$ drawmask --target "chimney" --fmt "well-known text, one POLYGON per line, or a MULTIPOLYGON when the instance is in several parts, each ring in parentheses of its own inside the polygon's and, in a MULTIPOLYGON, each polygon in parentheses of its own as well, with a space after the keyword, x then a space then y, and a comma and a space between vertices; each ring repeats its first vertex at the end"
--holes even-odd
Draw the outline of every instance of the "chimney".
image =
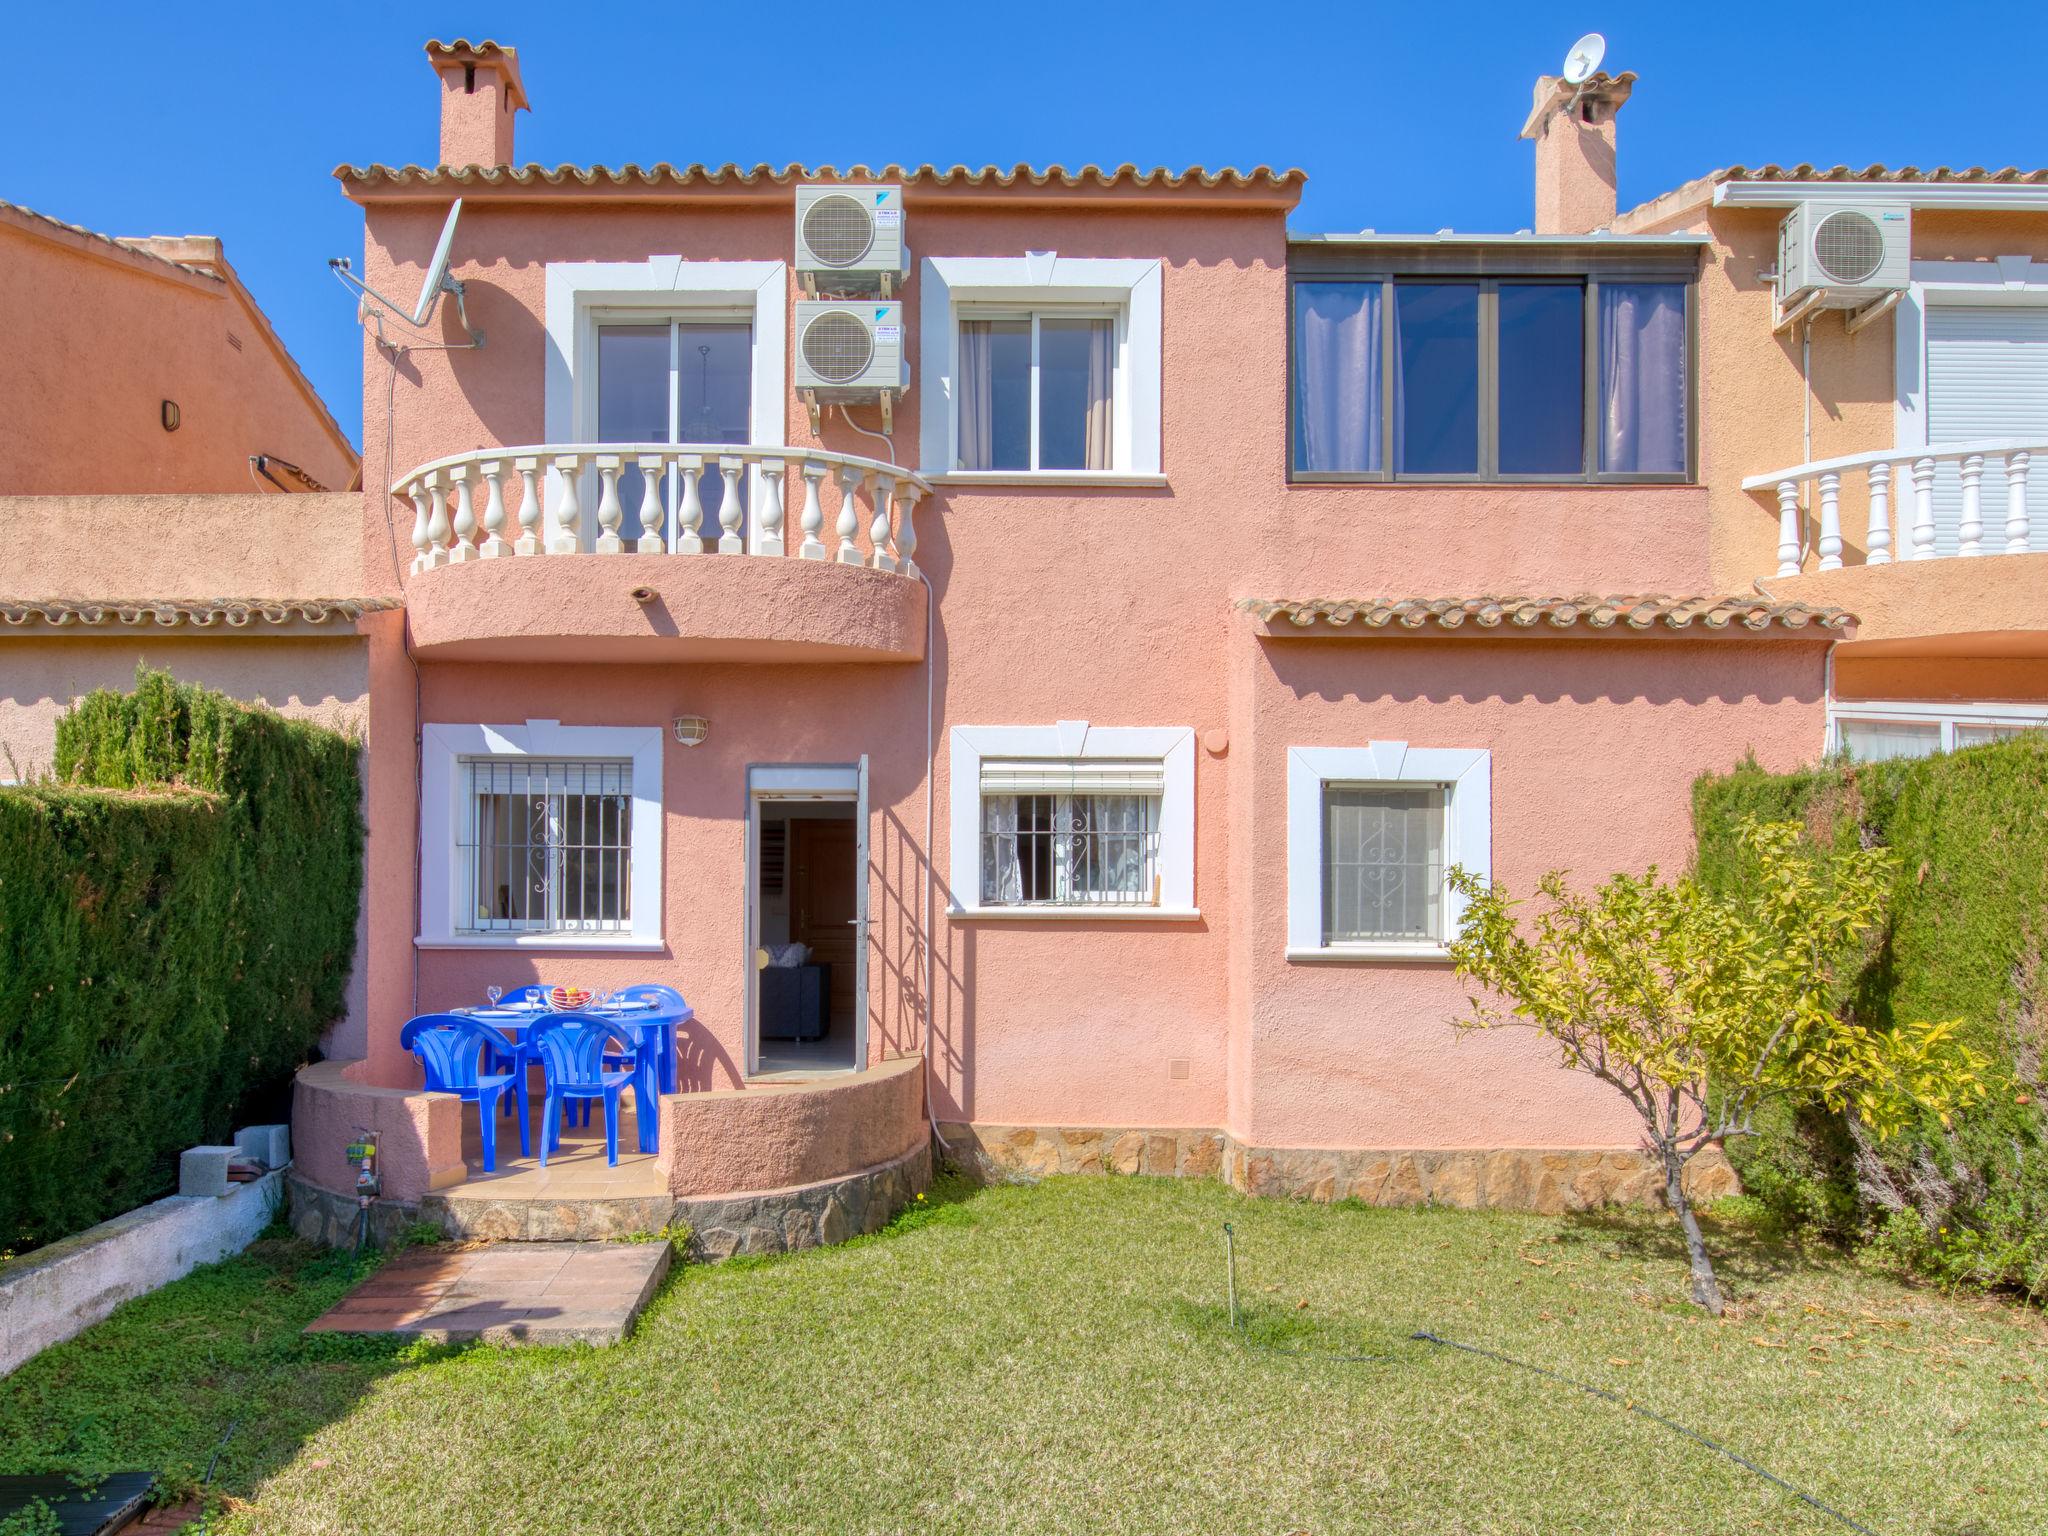
POLYGON ((425 51, 441 83, 439 164, 447 167, 513 165, 514 113, 529 109, 521 80, 516 49, 487 40, 473 46, 461 38, 450 43, 428 41, 425 51))
POLYGON ((1612 78, 1603 72, 1594 74, 1577 89, 1557 76, 1542 76, 1536 82, 1533 107, 1519 137, 1535 140, 1535 232, 1541 234, 1583 234, 1610 227, 1617 213, 1616 116, 1630 95, 1636 76, 1628 71, 1612 78))

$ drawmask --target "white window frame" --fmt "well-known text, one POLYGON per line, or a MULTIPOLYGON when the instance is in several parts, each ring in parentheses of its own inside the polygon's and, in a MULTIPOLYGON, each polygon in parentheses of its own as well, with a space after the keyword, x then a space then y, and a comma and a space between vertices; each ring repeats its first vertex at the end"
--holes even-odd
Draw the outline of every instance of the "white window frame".
POLYGON ((1095 727, 1084 721, 1063 721, 1051 726, 955 726, 950 733, 950 916, 953 920, 1186 921, 1199 918, 1194 885, 1194 730, 1189 727, 1095 727), (1157 904, 1092 903, 982 906, 982 836, 981 764, 984 757, 1003 758, 1158 760, 1165 778, 1159 814, 1159 843, 1156 867, 1160 894, 1157 904))
POLYGON ((2048 306, 2048 264, 2026 255, 2012 255, 1990 262, 1938 259, 1911 262, 1909 287, 1894 311, 1895 363, 1895 448, 1906 450, 1941 446, 1929 442, 1926 379, 1926 312, 1930 305, 2005 306, 2048 306))
MULTIPOLYGON (((594 448, 596 429, 597 331, 599 324, 634 320, 747 320, 752 334, 751 436, 757 445, 782 446, 787 435, 788 391, 787 374, 788 264, 778 261, 690 261, 677 256, 652 256, 641 262, 568 262, 547 264, 545 282, 546 364, 544 374, 544 434, 549 444, 594 448)), ((590 549, 596 536, 595 499, 586 496, 581 543, 590 549)), ((552 509, 560 491, 560 474, 550 466, 546 474, 546 506, 552 509)), ((750 470, 750 506, 760 506, 759 468, 750 470)), ((761 537, 750 518, 750 538, 761 537)))
POLYGON ((567 727, 554 720, 531 720, 519 725, 428 724, 422 728, 420 825, 421 927, 415 946, 425 949, 621 950, 654 952, 666 948, 662 928, 662 766, 664 727, 567 727), (464 764, 471 759, 523 757, 555 759, 627 759, 632 763, 631 932, 474 933, 462 931, 461 916, 465 901, 456 833, 464 814, 464 764))
POLYGON ((1290 747, 1288 754, 1287 881, 1288 898, 1286 959, 1307 962, 1445 961, 1466 904, 1446 886, 1440 904, 1444 931, 1438 943, 1403 941, 1331 944, 1324 941, 1324 794, 1326 787, 1429 786, 1445 790, 1444 872, 1459 865, 1482 880, 1491 880, 1490 750, 1412 747, 1403 741, 1376 741, 1363 748, 1290 747))
POLYGON ((1997 702, 1979 703, 1902 701, 1834 702, 1829 704, 1827 748, 1831 754, 1844 751, 1841 726, 1845 722, 1881 724, 1937 724, 1941 727, 1939 753, 1956 751, 1956 726, 2003 726, 2025 729, 2048 729, 2048 705, 1997 702))
POLYGON ((1015 483, 1130 486, 1163 485, 1161 445, 1162 263, 1156 258, 1061 258, 1054 252, 1033 252, 1017 258, 924 258, 920 264, 920 362, 925 408, 920 409, 920 474, 929 481, 962 485, 1015 483), (956 470, 960 320, 1057 311, 1117 319, 1112 468, 1105 470, 956 470))

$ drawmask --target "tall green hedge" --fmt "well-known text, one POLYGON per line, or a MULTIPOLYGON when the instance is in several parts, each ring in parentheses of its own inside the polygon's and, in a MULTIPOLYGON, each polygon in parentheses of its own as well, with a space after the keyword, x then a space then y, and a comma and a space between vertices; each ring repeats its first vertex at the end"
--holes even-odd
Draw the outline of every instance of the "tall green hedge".
POLYGON ((1961 1018, 1973 1043, 1994 1059, 1996 1078, 1990 1100, 1949 1129, 1931 1121, 1907 1136, 1879 1145, 1838 1117, 1817 1113, 1779 1120, 1728 1149, 1749 1189, 1784 1216, 1851 1238, 1876 1238, 1904 1260, 1942 1277, 2048 1296, 2048 1122, 2044 1122, 2040 1086, 2048 989, 2048 740, 2032 734, 1947 755, 1864 765, 1836 764, 1775 776, 1753 765, 1698 781, 1693 792, 1699 874, 1723 889, 1745 878, 1733 828, 1746 816, 1801 820, 1814 838, 1882 843, 1898 851, 1901 872, 1888 925, 1841 1002, 1871 1020, 1961 1018))
POLYGON ((291 1076, 341 1011, 353 954, 363 855, 356 744, 340 734, 257 710, 144 668, 132 693, 94 692, 59 722, 54 782, 0 790, 0 1250, 49 1241, 167 1192, 183 1147, 223 1139, 251 1110, 279 1114, 291 1076))

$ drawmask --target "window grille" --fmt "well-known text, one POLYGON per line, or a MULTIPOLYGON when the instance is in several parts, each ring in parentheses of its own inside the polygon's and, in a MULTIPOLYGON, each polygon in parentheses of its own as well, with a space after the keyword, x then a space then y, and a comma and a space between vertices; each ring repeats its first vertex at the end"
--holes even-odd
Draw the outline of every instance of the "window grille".
POLYGON ((577 761, 518 758, 463 760, 465 813, 458 850, 469 895, 466 932, 631 932, 632 764, 624 761, 577 761))
POLYGON ((1326 787, 1324 794, 1324 943, 1432 942, 1441 939, 1444 880, 1443 854, 1446 796, 1442 787, 1326 787))
POLYGON ((983 905, 1156 905, 1159 900, 1159 845, 1164 775, 1161 763, 1084 760, 984 760, 981 781, 983 822, 982 899, 983 905))

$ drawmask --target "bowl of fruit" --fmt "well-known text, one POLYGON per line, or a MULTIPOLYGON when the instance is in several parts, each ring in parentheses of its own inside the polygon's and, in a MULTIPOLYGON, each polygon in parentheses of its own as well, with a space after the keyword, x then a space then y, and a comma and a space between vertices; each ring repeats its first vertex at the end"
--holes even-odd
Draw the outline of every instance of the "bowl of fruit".
POLYGON ((574 1011, 582 1009, 590 1003, 593 994, 587 989, 556 984, 549 992, 550 1005, 557 1011, 574 1011))

